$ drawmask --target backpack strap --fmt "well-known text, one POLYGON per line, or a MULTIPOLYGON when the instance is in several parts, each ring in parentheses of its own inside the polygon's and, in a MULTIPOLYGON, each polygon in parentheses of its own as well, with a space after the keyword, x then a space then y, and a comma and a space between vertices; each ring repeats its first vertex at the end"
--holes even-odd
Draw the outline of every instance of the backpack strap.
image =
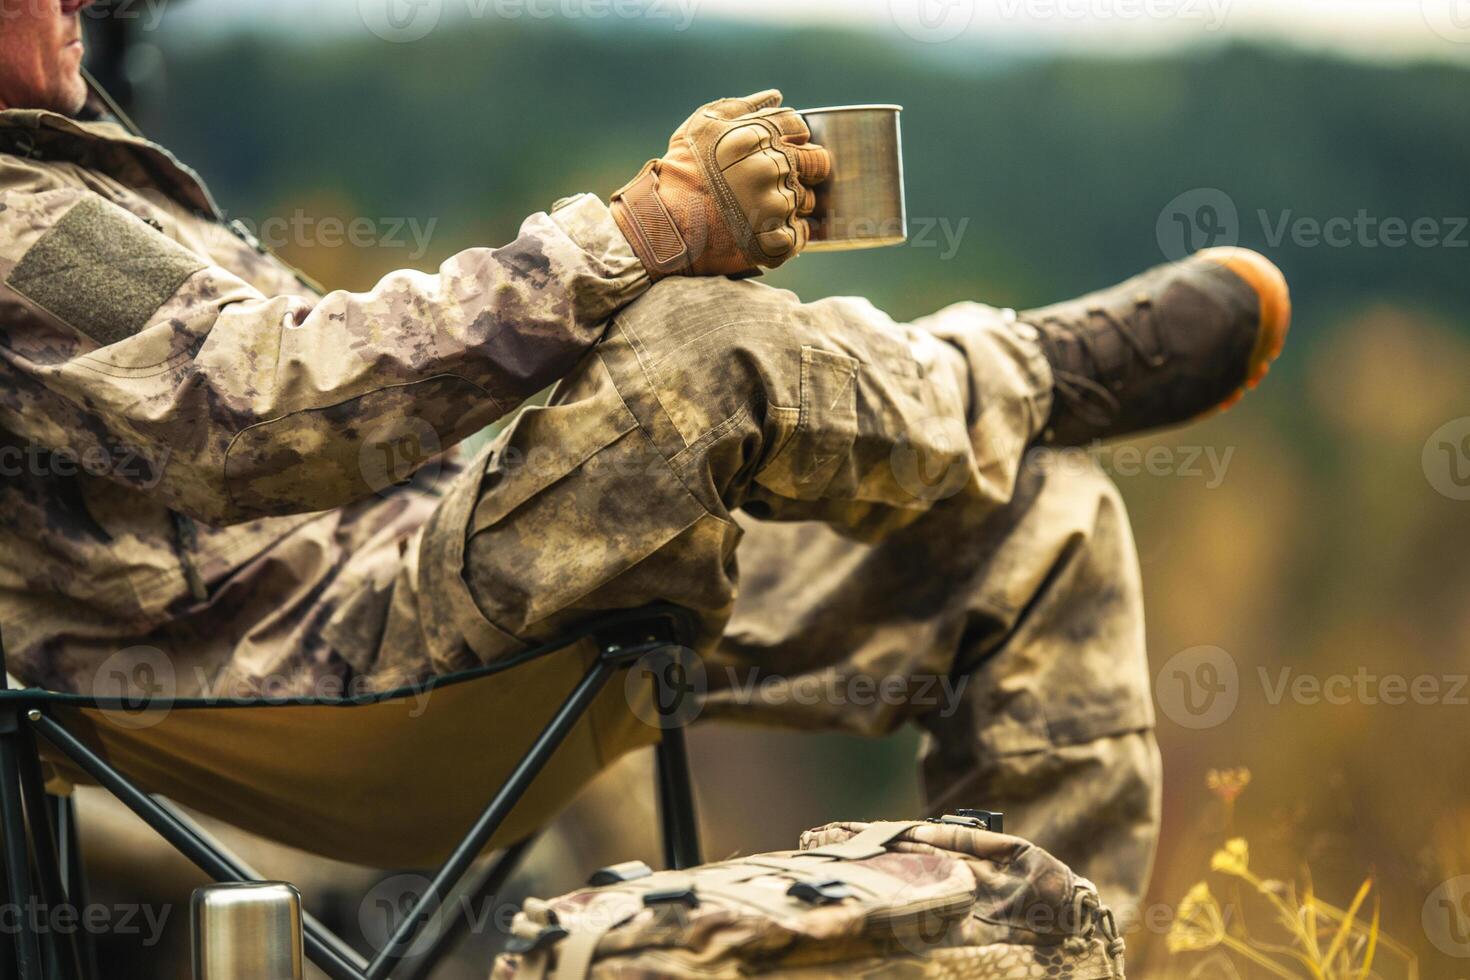
POLYGON ((644 905, 625 894, 617 894, 613 901, 590 907, 583 915, 591 914, 593 920, 589 925, 571 925, 569 933, 557 946, 557 965, 553 980, 585 980, 589 975, 598 944, 607 933, 636 915, 644 905))
POLYGON ((797 857, 773 857, 763 856, 749 862, 802 882, 815 884, 834 879, 857 888, 875 897, 882 896, 904 888, 908 884, 899 878, 874 867, 849 863, 845 859, 837 858, 826 861, 814 861, 797 857))
POLYGON ((845 842, 828 845, 799 853, 803 856, 826 857, 848 860, 862 860, 880 855, 886 851, 886 845, 896 837, 925 822, 917 821, 883 821, 871 823, 863 830, 845 842))
POLYGON ((603 936, 613 928, 613 921, 605 919, 594 927, 575 930, 560 944, 555 980, 584 980, 588 977, 597 946, 603 936))
POLYGON ((548 971, 549 959, 549 952, 545 948, 522 954, 512 980, 545 980, 548 971))

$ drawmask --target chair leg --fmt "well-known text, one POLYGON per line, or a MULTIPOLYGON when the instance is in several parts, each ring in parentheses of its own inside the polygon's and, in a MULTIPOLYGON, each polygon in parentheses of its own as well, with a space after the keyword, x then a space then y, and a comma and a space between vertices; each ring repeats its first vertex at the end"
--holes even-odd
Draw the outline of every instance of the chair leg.
MULTIPOLYGON (((69 901, 76 908, 84 910, 89 906, 89 894, 80 842, 76 801, 73 796, 55 797, 54 812, 61 875, 69 901)), ((95 937, 90 931, 82 930, 80 936, 82 963, 82 975, 89 980, 100 980, 96 951, 95 937)))
MULTIPOLYGON (((0 929, 0 976, 5 976, 17 959, 15 936, 11 928, 0 929)), ((9 897, 8 888, 4 879, 4 874, 0 872, 0 909, 12 907, 9 897)), ((0 861, 0 871, 3 872, 3 861, 0 861)))
POLYGON ((701 846, 684 730, 678 726, 663 730, 656 752, 656 779, 666 868, 678 870, 694 867, 702 862, 701 846))
POLYGON ((5 876, 9 901, 8 908, 16 914, 19 927, 15 934, 15 957, 18 980, 43 980, 41 952, 38 937, 31 921, 31 913, 36 909, 37 899, 33 889, 30 863, 29 834, 25 818, 21 787, 20 734, 16 720, 12 719, 9 731, 0 733, 0 831, 3 835, 5 876))
POLYGON ((445 903, 440 912, 450 912, 451 916, 444 930, 437 938, 432 949, 411 960, 407 960, 395 974, 396 980, 427 980, 445 957, 457 947, 471 924, 471 916, 467 910, 481 910, 487 901, 492 901, 502 894, 504 888, 537 838, 533 836, 508 847, 496 860, 494 864, 476 885, 465 893, 463 902, 445 903))
POLYGON ((54 817, 48 802, 34 736, 27 727, 20 732, 20 777, 25 810, 32 840, 32 849, 42 905, 48 916, 48 928, 44 929, 47 975, 62 980, 83 980, 80 935, 83 928, 81 907, 71 900, 65 889, 54 831, 54 817), (70 906, 70 929, 59 917, 60 911, 70 906))
POLYGON ((678 643, 659 652, 652 669, 654 703, 660 715, 661 736, 656 751, 656 786, 662 834, 665 866, 676 871, 695 866, 702 862, 697 818, 684 727, 690 715, 686 699, 697 694, 688 684, 683 656, 688 648, 678 643))
POLYGON ((626 654, 620 647, 608 647, 573 690, 434 878, 419 900, 403 919, 369 965, 366 980, 385 980, 403 959, 424 925, 437 898, 448 893, 482 850, 562 742, 582 717, 615 671, 642 652, 636 648, 626 654))

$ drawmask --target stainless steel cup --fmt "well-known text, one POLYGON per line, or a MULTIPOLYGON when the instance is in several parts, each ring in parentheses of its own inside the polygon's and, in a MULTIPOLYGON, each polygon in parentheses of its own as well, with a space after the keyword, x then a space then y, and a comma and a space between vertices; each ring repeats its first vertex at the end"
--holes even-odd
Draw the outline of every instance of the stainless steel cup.
POLYGON ((300 980, 303 976, 303 947, 301 897, 292 885, 281 882, 221 884, 199 888, 193 893, 192 910, 194 980, 300 980))
POLYGON ((900 124, 901 105, 858 105, 805 110, 800 113, 812 131, 812 141, 829 149, 833 160, 832 178, 816 188, 816 209, 810 220, 811 236, 807 251, 838 251, 871 248, 904 243, 907 231, 900 124))

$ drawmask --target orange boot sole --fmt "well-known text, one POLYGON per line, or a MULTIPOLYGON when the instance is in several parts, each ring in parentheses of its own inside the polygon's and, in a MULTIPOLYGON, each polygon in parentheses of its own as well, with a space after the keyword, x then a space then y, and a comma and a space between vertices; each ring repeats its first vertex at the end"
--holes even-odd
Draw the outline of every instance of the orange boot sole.
POLYGON ((1264 256, 1249 249, 1237 247, 1217 247, 1200 251, 1194 258, 1213 262, 1228 269, 1249 284, 1258 296, 1260 312, 1259 333, 1249 362, 1245 384, 1207 414, 1225 411, 1241 400, 1247 390, 1256 388, 1269 372, 1271 365, 1283 350, 1292 317, 1292 308, 1289 289, 1284 275, 1276 265, 1264 256))

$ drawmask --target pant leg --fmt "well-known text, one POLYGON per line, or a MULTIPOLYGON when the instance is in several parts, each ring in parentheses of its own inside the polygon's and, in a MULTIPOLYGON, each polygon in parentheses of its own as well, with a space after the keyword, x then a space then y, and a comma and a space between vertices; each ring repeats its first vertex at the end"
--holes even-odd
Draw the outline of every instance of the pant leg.
POLYGON ((666 599, 699 613, 713 696, 708 712, 780 724, 877 732, 914 719, 932 735, 924 760, 926 790, 937 807, 965 804, 1011 810, 1012 825, 1096 878, 1115 903, 1142 891, 1152 853, 1160 804, 1136 561, 1125 513, 1114 489, 1090 464, 1042 465, 1049 457, 1023 454, 1048 411, 1049 374, 1035 346, 990 308, 965 303, 914 325, 897 325, 861 300, 801 304, 793 295, 749 282, 669 280, 620 315, 594 356, 560 386, 548 407, 527 412, 457 481, 407 560, 415 616, 441 671, 505 656, 597 612, 666 599), (894 681, 888 695, 836 700, 798 690, 808 676, 894 681), (776 682, 738 703, 750 669, 776 682))
POLYGON ((703 717, 876 735, 913 721, 927 733, 922 755, 923 787, 931 812, 971 806, 1007 812, 1007 829, 1042 845, 1095 881, 1115 908, 1139 900, 1148 881, 1160 818, 1160 778, 1145 648, 1139 570, 1127 518, 1115 488, 1084 456, 1032 451, 1008 505, 983 513, 945 500, 913 524, 872 545, 853 542, 820 525, 751 524, 741 549, 744 588, 709 672, 715 690, 703 717))
POLYGON ((457 482, 425 531, 414 570, 418 612, 439 670, 502 658, 532 641, 555 635, 591 613, 667 599, 697 612, 703 625, 702 649, 713 649, 732 610, 738 583, 739 510, 775 520, 820 520, 859 540, 879 540, 923 517, 938 501, 980 515, 1007 504, 1024 448, 1044 421, 1051 385, 1040 351, 989 308, 971 304, 946 311, 943 330, 896 324, 864 301, 839 299, 804 305, 790 293, 751 282, 670 279, 620 314, 592 357, 558 387, 549 406, 525 412, 472 468, 479 478, 457 482))
POLYGON ((952 714, 928 713, 917 721, 928 733, 921 759, 926 797, 937 810, 963 806, 965 801, 999 800, 993 809, 1009 809, 1012 827, 1067 860, 1096 883, 1116 909, 1136 908, 1145 893, 1157 845, 1162 804, 1162 769, 1155 735, 1139 566, 1126 512, 1114 486, 1096 470, 1083 476, 1081 455, 1038 454, 1040 488, 1017 496, 1030 501, 999 545, 1012 602, 991 637, 969 636, 960 648, 959 664, 977 663, 969 688, 952 714))

